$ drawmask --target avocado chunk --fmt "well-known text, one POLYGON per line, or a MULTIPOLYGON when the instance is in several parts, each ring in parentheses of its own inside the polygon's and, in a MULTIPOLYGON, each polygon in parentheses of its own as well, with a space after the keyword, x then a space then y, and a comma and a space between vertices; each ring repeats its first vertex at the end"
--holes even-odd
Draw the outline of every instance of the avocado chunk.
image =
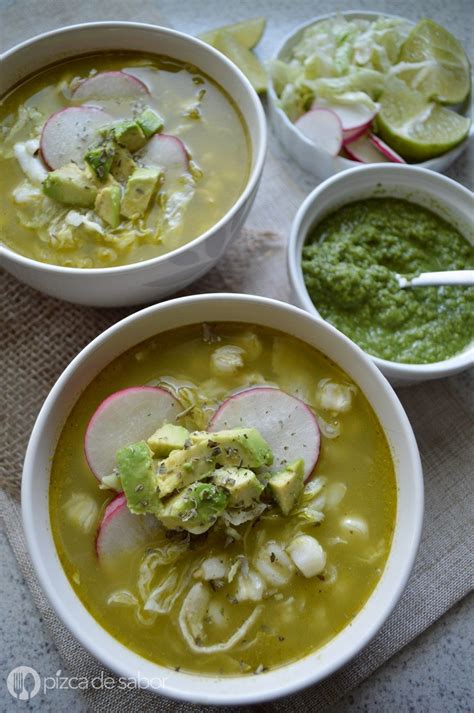
POLYGON ((105 181, 109 174, 112 166, 116 151, 116 146, 113 141, 107 140, 99 144, 92 146, 85 155, 85 160, 94 172, 97 177, 100 181, 105 181))
POLYGON ((117 145, 110 171, 111 175, 118 181, 124 184, 137 167, 137 166, 129 151, 122 147, 117 145))
POLYGON ((132 513, 139 514, 154 512, 160 508, 159 498, 156 491, 156 476, 151 451, 144 440, 120 449, 116 454, 116 458, 121 482, 127 501, 128 507, 132 513))
POLYGON ((272 476, 268 482, 271 491, 274 498, 284 515, 288 515, 298 502, 304 487, 304 463, 303 459, 299 459, 286 467, 286 469, 272 476))
POLYGON ((156 112, 149 108, 147 108, 137 117, 136 122, 140 127, 144 134, 147 139, 153 135, 161 130, 163 126, 163 120, 156 112))
POLYGON ((144 214, 156 188, 160 177, 160 170, 151 168, 136 168, 128 180, 126 186, 121 206, 121 214, 128 218, 132 218, 144 214))
POLYGON ((219 465, 236 465, 240 467, 255 468, 273 464, 273 455, 270 448, 257 429, 253 428, 236 428, 211 433, 203 432, 193 432, 190 437, 193 443, 199 443, 204 440, 208 441, 215 454, 219 449, 221 453, 217 460, 219 465))
POLYGON ((98 191, 95 203, 95 211, 99 217, 100 217, 113 228, 116 228, 120 222, 120 214, 121 192, 119 185, 108 185, 98 191))
POLYGON ((254 473, 249 469, 233 467, 228 467, 215 470, 212 477, 215 484, 226 489, 229 494, 229 506, 238 508, 242 507, 246 507, 259 500, 260 496, 264 488, 254 473))
POLYGON ((125 120, 116 125, 113 129, 113 135, 117 143, 132 152, 133 152, 141 148, 145 145, 147 139, 140 125, 136 121, 130 120, 125 120))
POLYGON ((169 529, 176 529, 181 528, 194 534, 199 534, 209 529, 226 508, 229 501, 229 497, 226 490, 211 483, 198 482, 192 484, 168 500, 157 516, 165 527, 169 529))
POLYGON ((147 443, 155 455, 159 457, 166 457, 174 450, 178 450, 183 449, 186 442, 189 437, 189 431, 185 428, 181 426, 173 424, 167 424, 157 429, 153 435, 148 438, 147 443))
POLYGON ((98 189, 93 176, 89 171, 81 169, 72 162, 49 173, 43 182, 43 192, 50 198, 64 204, 86 207, 93 207, 97 195, 98 189))
POLYGON ((271 464, 273 458, 269 446, 256 429, 246 429, 242 428, 212 433, 202 432, 191 433, 189 439, 182 450, 172 451, 168 457, 161 462, 158 472, 158 483, 162 497, 204 478, 210 476, 218 466, 224 467, 231 466, 253 468, 271 464))

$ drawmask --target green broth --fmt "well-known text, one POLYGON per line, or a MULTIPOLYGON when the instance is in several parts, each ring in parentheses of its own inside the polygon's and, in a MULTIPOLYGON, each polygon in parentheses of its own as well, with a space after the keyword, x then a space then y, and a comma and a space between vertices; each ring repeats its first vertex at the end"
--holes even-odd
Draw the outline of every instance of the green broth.
POLYGON ((239 109, 221 87, 197 68, 165 57, 141 54, 116 53, 82 57, 52 67, 25 81, 4 98, 0 108, 0 190, 3 196, 0 217, 0 230, 4 244, 18 253, 39 261, 73 267, 109 267, 143 261, 166 253, 196 238, 217 223, 229 210, 243 191, 249 176, 251 152, 247 129, 239 109), (73 228, 63 220, 69 208, 44 198, 41 192, 27 201, 15 197, 14 191, 25 182, 25 176, 13 152, 14 143, 38 137, 45 120, 55 111, 74 104, 69 95, 71 81, 78 77, 83 78, 96 71, 124 70, 135 72, 150 87, 150 94, 139 106, 131 100, 111 101, 85 101, 90 104, 104 108, 115 120, 134 117, 145 107, 150 107, 164 119, 163 133, 176 136, 182 140, 191 158, 190 168, 185 182, 165 179, 142 221, 129 223, 123 220, 117 230, 106 226, 103 236, 82 226, 73 228))
MULTIPOLYGON (((350 379, 336 365, 308 345, 270 329, 235 323, 219 323, 213 327, 221 339, 218 346, 232 344, 245 348, 245 365, 234 374, 215 374, 210 359, 216 345, 202 341, 201 324, 164 333, 128 351, 109 365, 87 388, 74 406, 60 436, 52 467, 49 507, 54 540, 64 569, 79 598, 98 622, 121 642, 144 657, 168 667, 199 673, 233 675, 277 667, 302 657, 329 641, 350 622, 367 600, 381 576, 390 547, 396 513, 396 488, 393 462, 387 440, 366 398, 357 388, 350 411, 338 414, 316 407, 316 396, 321 380, 328 379, 339 384, 351 384, 350 379), (299 574, 263 600, 263 610, 246 638, 228 652, 197 655, 189 650, 176 622, 185 593, 180 596, 168 615, 158 615, 146 624, 138 620, 136 607, 106 604, 109 596, 118 590, 126 590, 138 597, 137 573, 149 550, 160 543, 154 540, 104 567, 98 560, 95 550, 95 528, 101 516, 97 515, 92 528, 86 533, 69 520, 68 502, 73 494, 87 494, 102 510, 111 498, 110 492, 100 490, 85 461, 82 443, 87 423, 100 402, 111 393, 130 385, 155 384, 186 385, 200 394, 200 411, 191 417, 197 427, 202 428, 222 400, 233 390, 257 384, 272 384, 307 401, 325 425, 341 432, 337 438, 322 437, 321 453, 313 477, 326 476, 329 483, 342 483, 348 488, 340 504, 327 511, 323 523, 304 523, 302 532, 315 536, 327 553, 327 565, 322 575, 308 579, 299 574), (362 517, 368 524, 368 537, 341 528, 341 519, 347 516, 362 517)), ((173 567, 197 566, 205 557, 217 555, 232 559, 243 553, 251 563, 256 552, 270 539, 284 544, 298 525, 294 515, 281 516, 274 516, 236 527, 243 539, 226 543, 216 529, 193 539, 193 547, 173 567)), ((213 606, 221 611, 222 621, 206 628, 206 645, 227 639, 255 608, 255 602, 233 602, 234 582, 212 592, 213 606)), ((158 576, 167 575, 166 566, 158 576)))
POLYGON ((463 350, 474 338, 474 289, 466 287, 423 287, 400 289, 395 273, 411 276, 428 271, 469 269, 474 267, 474 250, 457 229, 434 213, 416 204, 393 198, 374 198, 351 203, 330 214, 313 228, 303 248, 302 265, 305 283, 311 298, 321 315, 371 354, 381 358, 406 363, 430 363, 443 360, 463 350))

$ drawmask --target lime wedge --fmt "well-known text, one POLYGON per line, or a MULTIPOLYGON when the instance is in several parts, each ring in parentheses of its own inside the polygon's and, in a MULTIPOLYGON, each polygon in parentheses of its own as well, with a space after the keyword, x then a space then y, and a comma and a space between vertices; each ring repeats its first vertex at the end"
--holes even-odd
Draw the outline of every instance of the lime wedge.
POLYGON ((209 44, 215 46, 217 35, 221 32, 226 32, 248 49, 252 49, 257 45, 261 38, 265 29, 266 21, 264 17, 256 17, 209 31, 197 36, 209 44))
POLYGON ((266 91, 267 81, 266 71, 254 54, 231 35, 224 31, 222 31, 217 34, 215 42, 215 47, 225 55, 241 69, 257 92, 261 93, 266 91))
POLYGON ((404 81, 412 88, 423 94, 426 98, 436 100, 448 104, 462 103, 470 92, 470 65, 463 48, 456 38, 445 29, 429 19, 422 19, 412 30, 401 49, 399 64, 394 68, 398 77, 404 81))
POLYGON ((415 161, 424 161, 444 153, 453 148, 467 136, 471 123, 470 119, 460 115, 434 102, 430 102, 420 93, 398 85, 397 89, 386 90, 380 99, 380 111, 376 118, 377 134, 405 159, 415 161))

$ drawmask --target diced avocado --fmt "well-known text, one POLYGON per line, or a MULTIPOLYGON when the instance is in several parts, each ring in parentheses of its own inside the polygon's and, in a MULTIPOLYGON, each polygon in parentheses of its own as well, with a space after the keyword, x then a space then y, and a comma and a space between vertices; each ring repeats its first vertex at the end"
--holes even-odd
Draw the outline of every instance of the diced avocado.
POLYGON ((226 508, 229 501, 229 496, 225 490, 211 483, 202 483, 198 482, 191 485, 174 496, 170 498, 162 508, 157 516, 166 528, 175 529, 181 528, 195 534, 199 534, 209 529, 226 508))
POLYGON ((72 162, 49 173, 43 182, 43 192, 50 198, 66 205, 73 205, 85 207, 93 207, 98 190, 97 186, 92 175, 89 171, 81 169, 72 162))
POLYGON ((136 151, 144 146, 146 142, 146 136, 140 125, 135 121, 131 120, 127 120, 121 122, 114 127, 113 131, 113 135, 117 143, 132 152, 136 151))
POLYGON ((161 496, 164 497, 179 489, 187 486, 210 475, 215 468, 216 463, 206 442, 195 444, 185 449, 172 451, 166 459, 162 460, 158 469, 158 483, 160 490, 161 496))
POLYGON ((137 117, 136 121, 142 130, 144 134, 147 139, 153 135, 161 130, 163 126, 163 119, 155 112, 151 109, 147 108, 137 117))
POLYGON ((108 176, 112 166, 116 151, 116 145, 113 141, 107 140, 106 141, 91 147, 85 155, 85 160, 90 166, 100 181, 104 181, 108 176))
POLYGON ((118 181, 125 183, 137 167, 137 166, 129 151, 120 146, 117 146, 110 171, 111 175, 118 181))
POLYGON ((126 186, 121 206, 121 214, 128 218, 144 214, 156 188, 160 177, 160 170, 152 168, 136 168, 128 180, 126 186))
POLYGON ((268 482, 270 488, 274 498, 284 515, 288 515, 298 502, 304 487, 304 463, 303 459, 299 459, 286 467, 286 469, 272 476, 268 482))
POLYGON ((225 467, 214 471, 212 477, 215 484, 226 489, 229 494, 229 505, 232 507, 246 507, 259 500, 260 496, 264 488, 254 473, 249 469, 233 467, 225 467))
POLYGON ((157 492, 156 476, 151 451, 145 441, 141 441, 123 448, 117 452, 116 457, 120 478, 130 511, 136 514, 140 514, 157 511, 161 506, 157 492))
POLYGON ((189 433, 187 429, 181 426, 173 424, 165 424, 156 431, 147 441, 148 446, 150 447, 154 454, 160 457, 166 457, 174 450, 183 449, 186 441, 189 437, 189 433))
POLYGON ((116 228, 120 222, 120 214, 121 192, 119 185, 108 185, 99 190, 95 202, 95 211, 99 217, 100 217, 113 228, 116 228))
POLYGON ((273 457, 268 445, 256 429, 246 429, 242 428, 212 433, 202 432, 191 433, 189 439, 182 450, 172 451, 168 457, 161 462, 158 472, 158 483, 162 497, 188 485, 211 475, 217 466, 225 467, 232 466, 254 468, 271 464, 273 457))
POLYGON ((250 468, 258 468, 265 465, 271 465, 273 461, 273 456, 270 448, 257 429, 253 428, 236 428, 212 433, 200 432, 192 433, 190 438, 193 443, 198 443, 206 439, 214 450, 221 448, 222 452, 221 458, 217 460, 219 465, 229 465, 250 468))

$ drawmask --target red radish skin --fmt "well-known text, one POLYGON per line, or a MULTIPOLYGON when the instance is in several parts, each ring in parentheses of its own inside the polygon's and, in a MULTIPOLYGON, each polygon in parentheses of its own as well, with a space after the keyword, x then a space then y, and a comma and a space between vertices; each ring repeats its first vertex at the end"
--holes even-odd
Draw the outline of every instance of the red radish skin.
POLYGON ((90 99, 134 98, 149 94, 148 87, 138 78, 122 71, 109 71, 107 72, 102 72, 82 80, 74 91, 72 96, 74 101, 86 101, 90 99))
POLYGON ((356 129, 348 130, 343 132, 343 145, 344 147, 356 140, 362 136, 367 132, 371 125, 370 123, 369 125, 363 126, 356 129))
POLYGON ((223 402, 212 418, 209 427, 210 431, 224 430, 239 427, 255 427, 267 441, 274 455, 274 460, 271 470, 277 472, 293 461, 303 457, 305 464, 305 479, 309 478, 315 467, 319 456, 321 436, 316 417, 307 405, 299 399, 273 387, 256 387, 239 392, 223 402))
POLYGON ((341 149, 343 141, 343 131, 341 122, 338 116, 333 112, 327 109, 320 108, 316 109, 312 109, 297 119, 295 125, 300 132, 319 149, 335 157, 341 149))
POLYGON ((44 161, 49 168, 54 170, 72 161, 79 164, 83 163, 83 157, 91 143, 97 138, 98 130, 114 120, 111 116, 99 108, 83 106, 84 107, 70 107, 59 110, 50 116, 44 124, 40 141, 40 150, 44 161))
POLYGON ((369 133, 368 137, 370 142, 383 154, 392 162, 399 163, 406 163, 404 159, 398 154, 389 146, 377 136, 375 134, 369 133))
POLYGON ((370 140, 368 135, 364 134, 363 136, 345 146, 344 148, 350 159, 362 163, 377 163, 390 162, 387 156, 378 150, 370 140))
POLYGON ((115 556, 144 544, 149 541, 160 528, 159 522, 153 515, 133 515, 128 508, 125 495, 119 494, 106 507, 101 521, 98 527, 96 539, 96 552, 100 562, 105 562, 107 558, 115 556))
POLYGON ((85 454, 89 467, 98 480, 111 473, 116 465, 115 456, 118 449, 140 440, 148 438, 155 430, 166 422, 174 422, 177 416, 182 410, 182 405, 166 390, 158 387, 144 386, 124 389, 110 395, 98 407, 90 420, 86 430, 84 445, 85 454))
POLYGON ((164 134, 155 134, 148 142, 144 150, 140 156, 141 162, 148 166, 154 167, 181 174, 187 170, 189 163, 189 156, 185 146, 181 140, 175 136, 164 134))

